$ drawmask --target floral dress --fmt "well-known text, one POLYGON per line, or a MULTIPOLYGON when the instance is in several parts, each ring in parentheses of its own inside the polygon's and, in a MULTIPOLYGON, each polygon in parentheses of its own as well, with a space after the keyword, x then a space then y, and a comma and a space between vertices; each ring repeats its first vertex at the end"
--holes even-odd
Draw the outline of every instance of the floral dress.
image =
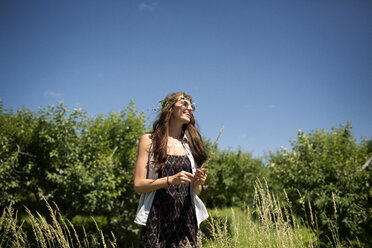
MULTIPOLYGON (((182 184, 180 185, 171 185, 156 191, 151 209, 145 226, 142 227, 140 234, 140 247, 146 248, 150 247, 159 248, 169 248, 190 247, 197 247, 197 229, 196 219, 193 206, 191 202, 190 184, 182 184)), ((187 156, 168 155, 163 169, 158 174, 158 178, 174 175, 182 171, 192 172, 190 162, 187 156)))

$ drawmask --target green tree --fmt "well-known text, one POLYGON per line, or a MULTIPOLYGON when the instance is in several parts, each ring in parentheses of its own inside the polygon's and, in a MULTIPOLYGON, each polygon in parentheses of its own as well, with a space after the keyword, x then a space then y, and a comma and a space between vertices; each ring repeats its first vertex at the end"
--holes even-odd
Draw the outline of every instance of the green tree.
POLYGON ((337 229, 333 229, 333 235, 336 231, 343 244, 348 244, 349 240, 355 240, 357 235, 363 243, 368 243, 371 223, 371 214, 370 210, 371 196, 370 188, 371 182, 371 170, 361 170, 362 166, 372 154, 370 142, 365 140, 358 145, 351 132, 351 124, 331 129, 331 133, 321 129, 306 133, 298 131, 297 139, 292 142, 292 151, 283 148, 275 153, 271 152, 269 162, 271 177, 279 187, 286 190, 289 198, 293 203, 295 208, 301 213, 300 209, 309 201, 312 205, 312 209, 317 218, 320 237, 324 244, 328 244, 332 238, 330 222, 337 224, 337 229), (335 212, 333 199, 335 200, 337 212, 335 212))
POLYGON ((15 114, 11 109, 5 109, 0 102, 0 134, 1 138, 0 165, 0 207, 4 208, 10 204, 21 210, 25 206, 43 212, 42 195, 48 200, 56 202, 60 208, 62 213, 70 218, 79 215, 87 215, 104 216, 109 229, 122 234, 118 239, 118 243, 125 244, 123 240, 134 234, 135 227, 133 221, 139 196, 133 191, 133 177, 139 137, 145 132, 145 118, 144 113, 139 113, 132 101, 128 107, 118 113, 110 112, 107 116, 101 115, 88 118, 83 109, 76 109, 72 112, 68 111, 63 103, 45 108, 40 108, 37 113, 21 107, 15 114))
POLYGON ((208 177, 206 183, 202 192, 201 197, 209 208, 222 207, 241 206, 253 203, 254 189, 256 179, 268 176, 268 172, 261 158, 253 158, 251 154, 243 151, 239 149, 238 151, 228 150, 219 151, 216 145, 213 145, 209 140, 205 139, 206 148, 211 159, 208 163, 208 177))
POLYGON ((34 113, 31 112, 22 107, 15 113, 5 108, 0 100, 0 143, 1 147, 0 152, 0 206, 3 207, 9 204, 15 204, 21 201, 22 197, 35 192, 31 185, 30 175, 35 166, 32 160, 36 157, 27 151, 32 139, 32 134, 37 124, 34 113))

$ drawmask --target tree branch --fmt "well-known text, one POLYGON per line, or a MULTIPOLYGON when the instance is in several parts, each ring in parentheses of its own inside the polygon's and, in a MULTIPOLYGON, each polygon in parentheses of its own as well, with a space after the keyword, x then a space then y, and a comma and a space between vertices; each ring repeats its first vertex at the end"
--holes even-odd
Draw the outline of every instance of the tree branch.
POLYGON ((21 153, 20 146, 17 144, 16 143, 17 149, 17 153, 23 155, 31 157, 36 158, 36 156, 28 153, 22 152, 21 153))
POLYGON ((362 167, 361 170, 364 170, 368 168, 372 162, 372 157, 370 158, 369 159, 362 167))

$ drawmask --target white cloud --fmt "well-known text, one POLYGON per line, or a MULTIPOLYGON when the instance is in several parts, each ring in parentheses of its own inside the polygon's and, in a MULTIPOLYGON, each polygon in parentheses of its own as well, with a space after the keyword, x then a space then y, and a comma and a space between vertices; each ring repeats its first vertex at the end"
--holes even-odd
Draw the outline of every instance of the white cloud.
POLYGON ((270 104, 268 107, 271 109, 273 109, 277 107, 275 104, 270 104))
POLYGON ((56 98, 61 98, 64 96, 60 93, 57 93, 49 90, 45 90, 47 91, 44 91, 44 96, 46 96, 56 98))
POLYGON ((152 3, 145 3, 143 2, 138 5, 138 6, 140 10, 145 11, 153 11, 157 5, 158 4, 154 2, 152 3))

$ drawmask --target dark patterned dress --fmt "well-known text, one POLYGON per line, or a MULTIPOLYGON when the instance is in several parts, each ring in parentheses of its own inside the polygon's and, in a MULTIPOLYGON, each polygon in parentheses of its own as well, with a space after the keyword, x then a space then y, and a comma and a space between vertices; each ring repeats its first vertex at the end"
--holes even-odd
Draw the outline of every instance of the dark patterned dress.
MULTIPOLYGON (((190 184, 182 184, 180 185, 171 185, 156 191, 150 212, 145 226, 142 227, 140 234, 140 247, 149 248, 147 247, 175 248, 184 247, 189 244, 193 247, 197 247, 197 228, 196 219, 193 206, 191 202, 190 188, 190 184)), ((163 170, 158 174, 158 178, 174 175, 183 170, 192 173, 190 161, 187 156, 168 155, 163 170)))

